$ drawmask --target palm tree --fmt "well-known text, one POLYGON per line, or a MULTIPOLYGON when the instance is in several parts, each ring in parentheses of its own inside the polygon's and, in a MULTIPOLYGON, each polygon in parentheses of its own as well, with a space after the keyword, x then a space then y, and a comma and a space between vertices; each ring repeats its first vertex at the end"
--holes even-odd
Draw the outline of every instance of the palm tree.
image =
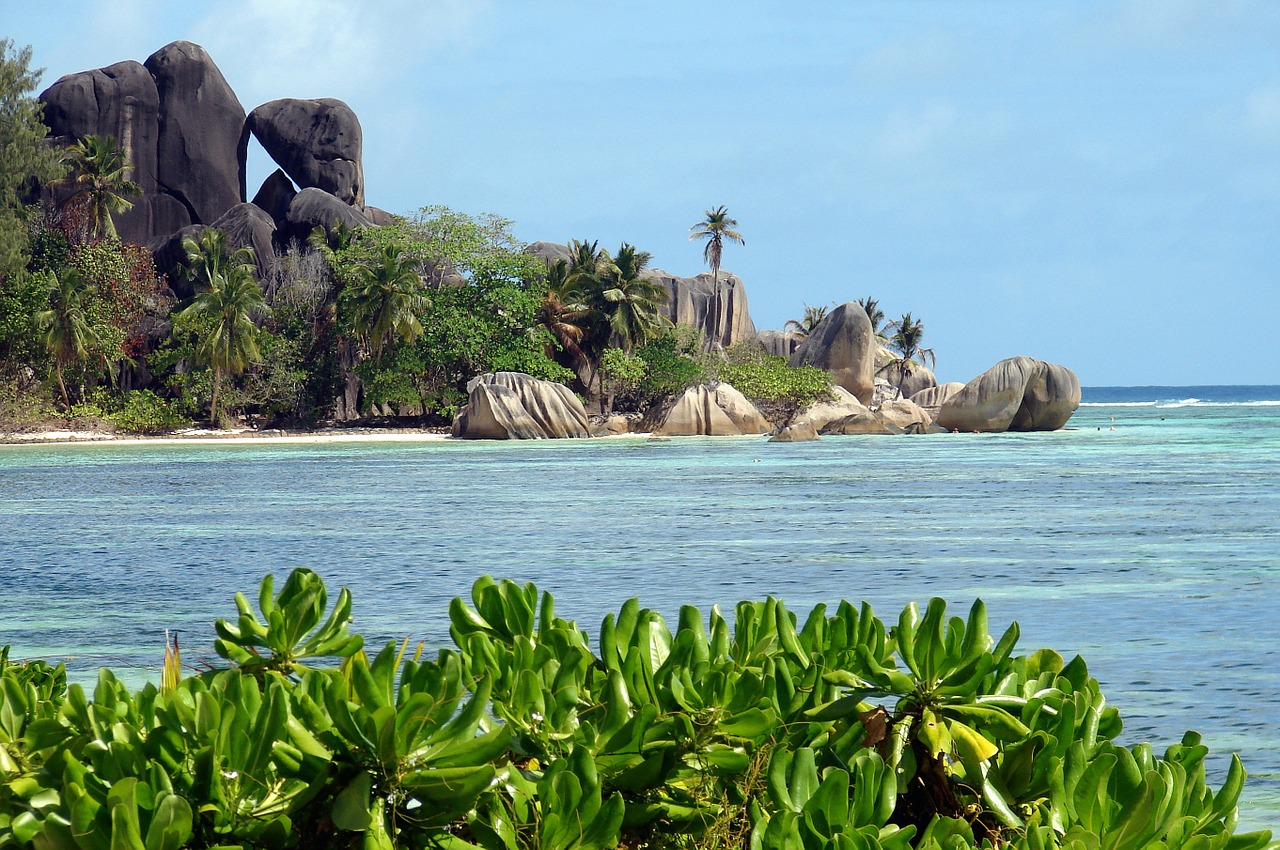
POLYGON ((879 339, 884 340, 884 335, 882 326, 885 319, 885 314, 878 306, 878 300, 869 296, 862 299, 858 299, 854 302, 861 306, 869 319, 874 336, 879 339))
POLYGON ((784 330, 790 331, 796 336, 802 338, 806 337, 813 332, 826 316, 829 308, 825 306, 819 306, 815 307, 804 304, 804 317, 800 320, 788 320, 784 326, 784 330))
POLYGON ((138 184, 127 178, 132 167, 114 138, 107 136, 88 135, 68 148, 64 159, 72 168, 71 175, 62 182, 74 190, 62 203, 63 209, 76 205, 83 205, 88 212, 87 239, 94 241, 106 237, 116 238, 117 233, 111 214, 127 212, 133 205, 126 197, 142 194, 138 184))
POLYGON ((624 352, 630 355, 635 347, 644 345, 669 322, 660 309, 669 296, 665 288, 655 281, 641 276, 652 255, 648 252, 640 251, 625 241, 613 257, 603 270, 601 296, 603 308, 613 335, 619 341, 624 352))
POLYGON ((66 410, 71 406, 63 375, 64 367, 86 358, 90 350, 99 340, 86 315, 85 302, 93 290, 88 281, 80 271, 74 268, 66 268, 52 282, 49 289, 49 308, 36 314, 36 323, 41 332, 44 344, 54 359, 56 374, 66 410))
POLYGON ((387 246, 381 251, 375 264, 358 266, 356 272, 358 279, 349 296, 351 324, 369 352, 380 362, 383 350, 399 337, 412 341, 424 331, 418 316, 429 306, 429 300, 415 260, 397 246, 387 246))
POLYGON ((880 370, 897 369, 898 389, 901 389, 906 380, 918 366, 927 363, 931 367, 937 364, 933 349, 921 347, 924 331, 922 321, 914 319, 908 311, 899 320, 888 323, 895 333, 889 338, 889 347, 898 355, 880 370))
POLYGON ((227 246, 225 232, 208 227, 200 233, 198 239, 188 236, 183 238, 182 245, 187 257, 186 274, 198 290, 207 290, 212 288, 232 271, 256 274, 255 259, 253 249, 246 247, 231 249, 227 246))
POLYGON ((192 317, 206 321, 197 346, 197 357, 214 370, 214 378, 211 399, 211 421, 219 421, 218 399, 223 378, 240 374, 251 364, 259 361, 261 356, 257 343, 258 330, 253 317, 267 309, 260 287, 250 265, 234 265, 212 278, 210 287, 197 295, 191 305, 181 312, 180 317, 192 317))
POLYGON ((718 282, 718 274, 721 264, 723 243, 726 239, 745 245, 745 241, 739 232, 735 229, 738 223, 735 219, 729 217, 725 206, 721 205, 705 212, 705 218, 691 226, 690 240, 705 239, 704 258, 713 272, 713 306, 714 316, 711 331, 711 345, 720 345, 721 335, 719 326, 721 309, 718 282))
POLYGON ((582 313, 571 306, 575 301, 568 282, 569 266, 567 260, 562 259, 550 262, 544 280, 546 287, 543 303, 537 311, 536 321, 549 332, 554 342, 547 345, 547 357, 556 359, 557 351, 563 352, 569 361, 568 366, 576 370, 587 366, 587 357, 581 346, 586 332, 581 325, 582 313))

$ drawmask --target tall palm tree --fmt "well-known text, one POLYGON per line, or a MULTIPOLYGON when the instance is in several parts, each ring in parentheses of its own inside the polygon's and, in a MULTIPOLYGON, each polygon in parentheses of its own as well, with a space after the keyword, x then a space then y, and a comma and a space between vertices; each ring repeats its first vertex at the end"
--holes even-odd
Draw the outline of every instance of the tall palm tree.
POLYGON ((227 246, 225 232, 208 227, 200 233, 198 238, 184 237, 181 243, 187 258, 185 273, 199 291, 212 288, 234 269, 238 274, 241 270, 250 274, 256 274, 254 250, 247 247, 232 249, 227 246))
POLYGON ((813 332, 826 316, 829 308, 825 306, 812 306, 804 304, 804 317, 800 320, 791 319, 784 324, 784 330, 790 331, 796 336, 802 338, 806 337, 813 332))
POLYGON ((240 374, 250 365, 259 361, 261 356, 257 343, 258 330, 253 317, 267 309, 260 287, 251 266, 235 265, 216 275, 208 289, 198 294, 192 304, 179 314, 207 321, 197 345, 197 357, 213 370, 214 378, 211 399, 211 421, 219 421, 218 401, 223 378, 240 374))
POLYGON ((926 363, 931 367, 937 364, 933 349, 921 347, 924 331, 923 323, 907 312, 897 321, 890 322, 888 327, 893 329, 894 333, 889 339, 889 347, 898 355, 880 370, 895 369, 898 377, 898 388, 901 389, 907 378, 912 374, 914 369, 926 363))
POLYGON ((660 309, 669 296, 665 288, 654 280, 641 276, 652 256, 649 252, 640 251, 625 241, 614 256, 610 258, 602 273, 601 301, 611 331, 627 354, 631 354, 635 347, 644 345, 669 322, 660 309))
POLYGON ((720 319, 721 309, 721 298, 718 285, 718 274, 721 264, 724 239, 746 245, 742 235, 735 229, 739 223, 728 215, 726 206, 720 205, 713 209, 705 211, 705 218, 691 226, 690 240, 705 239, 704 258, 713 272, 713 308, 714 314, 711 331, 710 345, 719 346, 721 339, 720 319))
POLYGON ((561 259, 549 263, 544 281, 546 286, 543 302, 536 313, 536 321, 550 333, 554 342, 548 345, 547 356, 552 359, 558 359, 556 355, 560 351, 569 361, 568 366, 576 370, 587 366, 587 357, 582 348, 585 332, 582 326, 582 310, 574 309, 575 299, 569 284, 569 266, 566 260, 561 259))
POLYGON ((66 409, 70 409, 71 405, 63 374, 64 367, 86 358, 90 350, 99 340, 86 315, 85 302, 92 292, 90 283, 80 271, 74 268, 67 268, 51 282, 49 293, 49 308, 36 314, 36 322, 46 347, 54 359, 58 383, 66 409))
POLYGON ((63 209, 82 204, 87 210, 88 239, 92 241, 107 237, 115 238, 117 233, 111 214, 127 212, 134 205, 126 198, 142 194, 138 184, 127 178, 132 167, 114 138, 107 136, 88 135, 68 148, 64 159, 71 167, 71 174, 62 182, 74 190, 62 203, 63 209))
POLYGON ((885 314, 878 306, 878 300, 869 296, 862 299, 858 299, 854 302, 861 306, 866 314, 871 324, 873 335, 879 339, 884 340, 883 325, 885 318, 885 314))
POLYGON ((349 295, 351 324, 368 351, 375 359, 380 360, 384 349, 399 337, 411 342, 424 332, 418 316, 429 306, 429 299, 415 260, 397 246, 387 246, 379 254, 375 264, 359 266, 356 272, 358 279, 349 295))

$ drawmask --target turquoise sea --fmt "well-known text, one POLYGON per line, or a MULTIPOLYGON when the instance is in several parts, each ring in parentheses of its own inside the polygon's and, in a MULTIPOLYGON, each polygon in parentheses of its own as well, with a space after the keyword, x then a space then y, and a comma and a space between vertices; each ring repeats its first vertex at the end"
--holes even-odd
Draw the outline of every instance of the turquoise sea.
POLYGON ((536 583, 555 594, 559 612, 595 633, 603 615, 631 596, 672 616, 683 603, 730 606, 739 599, 778 595, 802 615, 817 601, 867 600, 890 621, 907 601, 943 595, 962 613, 977 595, 987 601, 994 629, 1015 618, 1022 622, 1023 651, 1042 646, 1083 654, 1126 720, 1125 742, 1150 740, 1161 750, 1191 727, 1203 733, 1221 773, 1229 750, 1239 751, 1252 775, 1241 810, 1245 826, 1280 826, 1280 387, 1089 388, 1068 430, 1049 434, 828 438, 818 443, 770 445, 755 438, 506 443, 343 443, 284 445, 0 446, 0 640, 21 657, 64 658, 80 681, 106 663, 137 681, 157 675, 166 628, 180 633, 187 662, 209 658, 213 617, 233 615, 232 592, 254 590, 262 574, 305 564, 354 592, 358 627, 375 640, 411 635, 437 646, 447 642, 447 602, 484 573, 536 583))

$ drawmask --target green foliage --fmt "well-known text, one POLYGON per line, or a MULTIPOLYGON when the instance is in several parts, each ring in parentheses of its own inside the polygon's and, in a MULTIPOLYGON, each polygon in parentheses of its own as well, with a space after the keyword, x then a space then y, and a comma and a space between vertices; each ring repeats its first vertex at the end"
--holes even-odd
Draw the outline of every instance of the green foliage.
POLYGON ((64 174, 57 152, 46 147, 43 140, 48 131, 42 120, 42 106, 33 96, 42 72, 30 68, 31 51, 29 47, 16 49, 11 39, 0 39, 0 293, 25 268, 29 259, 26 221, 31 217, 25 202, 34 182, 49 183, 64 174))
POLYGON ((1262 850, 1271 833, 1236 833, 1236 811, 1246 773, 1234 755, 1221 789, 1205 784, 1206 748, 1193 732, 1158 756, 1149 745, 1119 746, 1120 719, 1079 657, 1068 662, 1049 649, 1018 656, 1016 623, 994 639, 980 600, 962 617, 949 615, 942 599, 907 607, 890 627, 866 605, 817 606, 802 622, 777 599, 739 603, 732 618, 683 607, 676 629, 634 599, 604 619, 596 640, 555 614, 554 600, 534 586, 482 578, 448 609, 453 643, 433 660, 390 642, 371 659, 348 629, 352 603, 345 589, 332 607, 317 575, 298 569, 277 593, 269 576, 260 588, 258 613, 238 594, 236 621, 217 621, 217 650, 234 665, 130 692, 103 669, 91 694, 42 663, 15 664, 0 650, 0 848, 355 847, 446 847, 455 850, 605 850, 614 846, 960 850, 964 848, 1262 850))
POLYGON ((783 422, 790 421, 797 411, 805 409, 814 402, 830 396, 833 382, 830 374, 814 366, 789 367, 786 358, 770 355, 756 342, 743 342, 726 351, 724 358, 711 360, 709 370, 712 376, 731 385, 762 407, 770 408, 771 418, 783 422))
POLYGON ((106 414, 105 418, 125 433, 140 434, 160 434, 188 426, 192 423, 189 418, 179 411, 173 403, 155 394, 149 390, 133 390, 124 394, 119 410, 106 414))
POLYGON ((686 326, 675 326, 635 352, 648 366, 641 386, 650 399, 684 390, 707 380, 708 372, 700 357, 703 341, 695 330, 686 326))

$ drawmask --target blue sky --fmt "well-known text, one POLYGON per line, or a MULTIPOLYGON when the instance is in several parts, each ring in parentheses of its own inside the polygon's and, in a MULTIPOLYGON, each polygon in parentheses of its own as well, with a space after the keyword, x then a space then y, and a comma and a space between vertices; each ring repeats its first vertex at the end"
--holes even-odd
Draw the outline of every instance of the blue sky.
MULTIPOLYGON (((744 277, 756 326, 774 329, 812 305, 876 296, 891 317, 908 310, 924 321, 940 380, 968 380, 1005 356, 1025 354, 1071 366, 1086 385, 1280 383, 1280 3, 1242 0, 935 0, 832 2, 587 2, 583 0, 270 0, 65 2, 0 1, 0 35, 32 46, 46 86, 62 74, 147 55, 176 38, 206 46, 247 109, 279 97, 339 97, 362 119, 368 202, 399 213, 432 203, 509 217, 522 240, 597 239, 610 248, 626 240, 654 254, 654 265, 688 276, 703 268, 699 246, 687 240, 688 228, 712 205, 727 204, 748 244, 728 246, 723 266, 744 277)), ((251 162, 250 187, 271 170, 261 158, 251 162)))

